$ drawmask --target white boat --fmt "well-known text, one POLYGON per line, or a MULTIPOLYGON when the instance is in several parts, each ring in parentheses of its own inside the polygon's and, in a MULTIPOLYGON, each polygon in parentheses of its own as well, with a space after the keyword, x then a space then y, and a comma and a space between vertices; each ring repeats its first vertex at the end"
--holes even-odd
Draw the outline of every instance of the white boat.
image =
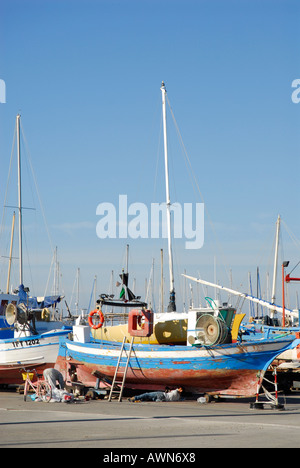
POLYGON ((54 367, 58 354, 59 344, 59 340, 62 336, 66 336, 70 331, 69 329, 60 329, 37 335, 21 336, 17 338, 11 338, 0 340, 0 385, 14 384, 18 384, 22 383, 22 370, 35 368, 42 372, 45 368, 54 367))

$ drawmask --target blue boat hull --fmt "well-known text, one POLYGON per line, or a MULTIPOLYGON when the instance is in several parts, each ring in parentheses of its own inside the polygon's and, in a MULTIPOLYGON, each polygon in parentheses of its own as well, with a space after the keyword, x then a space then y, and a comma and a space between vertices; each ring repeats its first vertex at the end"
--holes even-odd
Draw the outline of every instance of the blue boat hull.
MULTIPOLYGON (((262 379, 266 370, 277 355, 300 344, 300 340, 287 339, 216 346, 211 348, 199 348, 187 346, 147 345, 134 344, 126 379, 126 386, 130 388, 143 389, 161 389, 166 386, 175 386, 182 385, 189 391, 197 393, 207 393, 236 396, 252 396, 256 394, 258 381, 262 379)), ((67 377, 71 366, 76 368, 78 379, 88 386, 95 384, 96 379, 93 375, 93 371, 97 371, 111 380, 114 375, 120 353, 121 343, 104 341, 99 341, 92 343, 81 343, 63 339, 60 346, 56 367, 67 377)), ((119 378, 121 379, 126 363, 126 356, 121 361, 119 378)))

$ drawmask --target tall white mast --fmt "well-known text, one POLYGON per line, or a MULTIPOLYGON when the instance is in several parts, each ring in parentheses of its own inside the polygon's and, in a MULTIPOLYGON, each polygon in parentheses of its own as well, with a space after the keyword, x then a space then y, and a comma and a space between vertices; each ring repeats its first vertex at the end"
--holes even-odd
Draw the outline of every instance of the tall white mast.
MULTIPOLYGON (((276 284, 277 280, 277 276, 278 256, 279 239, 280 229, 280 223, 281 219, 279 214, 277 219, 276 226, 276 232, 275 251, 273 275, 272 294, 271 303, 275 305, 276 284)), ((273 313, 274 315, 274 310, 273 313)))
POLYGON ((20 139, 20 114, 18 114, 16 118, 17 136, 17 143, 18 165, 18 203, 19 225, 19 279, 20 285, 23 284, 23 264, 22 241, 22 210, 21 177, 21 162, 20 139))
POLYGON ((171 207, 169 185, 168 157, 167 133, 166 114, 166 87, 163 81, 161 86, 162 98, 163 121, 164 139, 164 145, 165 167, 166 196, 167 214, 167 222, 168 244, 169 264, 170 286, 170 301, 168 307, 168 312, 176 311, 175 296, 174 278, 173 265, 172 244, 171 237, 171 207))

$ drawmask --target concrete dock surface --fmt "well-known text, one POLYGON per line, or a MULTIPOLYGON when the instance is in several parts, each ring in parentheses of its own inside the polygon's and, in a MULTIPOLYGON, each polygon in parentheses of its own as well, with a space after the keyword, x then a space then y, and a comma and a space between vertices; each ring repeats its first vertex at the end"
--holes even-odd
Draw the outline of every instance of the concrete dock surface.
MULTIPOLYGON (((201 448, 295 448, 300 446, 300 392, 280 397, 280 402, 284 404, 284 411, 272 409, 268 406, 263 409, 251 409, 250 404, 254 399, 225 399, 206 404, 202 404, 190 399, 178 402, 146 402, 132 403, 125 399, 121 401, 93 400, 68 403, 46 403, 33 401, 29 398, 25 403, 23 396, 13 391, 0 391, 0 398, 0 444, 1 448, 98 448, 100 459, 103 449, 107 454, 107 449, 132 449, 151 448, 171 449, 181 452, 184 448, 190 454, 201 448)), ((111 454, 118 453, 111 450, 111 454)))

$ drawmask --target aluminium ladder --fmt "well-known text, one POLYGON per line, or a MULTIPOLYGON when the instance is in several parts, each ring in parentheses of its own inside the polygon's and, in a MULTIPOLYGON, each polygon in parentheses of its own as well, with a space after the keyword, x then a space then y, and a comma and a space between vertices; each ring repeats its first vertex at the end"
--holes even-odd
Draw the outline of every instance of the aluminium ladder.
POLYGON ((133 336, 130 343, 130 347, 128 353, 126 351, 125 347, 126 337, 124 337, 123 340, 121 347, 120 353, 115 371, 114 377, 112 383, 109 396, 108 401, 112 400, 113 393, 119 395, 118 401, 121 402, 122 400, 122 396, 124 388, 125 381, 131 355, 133 347, 134 338, 133 336), (125 367, 123 374, 123 377, 121 381, 117 381, 117 377, 118 371, 119 370, 122 358, 123 355, 127 355, 127 359, 125 367))

